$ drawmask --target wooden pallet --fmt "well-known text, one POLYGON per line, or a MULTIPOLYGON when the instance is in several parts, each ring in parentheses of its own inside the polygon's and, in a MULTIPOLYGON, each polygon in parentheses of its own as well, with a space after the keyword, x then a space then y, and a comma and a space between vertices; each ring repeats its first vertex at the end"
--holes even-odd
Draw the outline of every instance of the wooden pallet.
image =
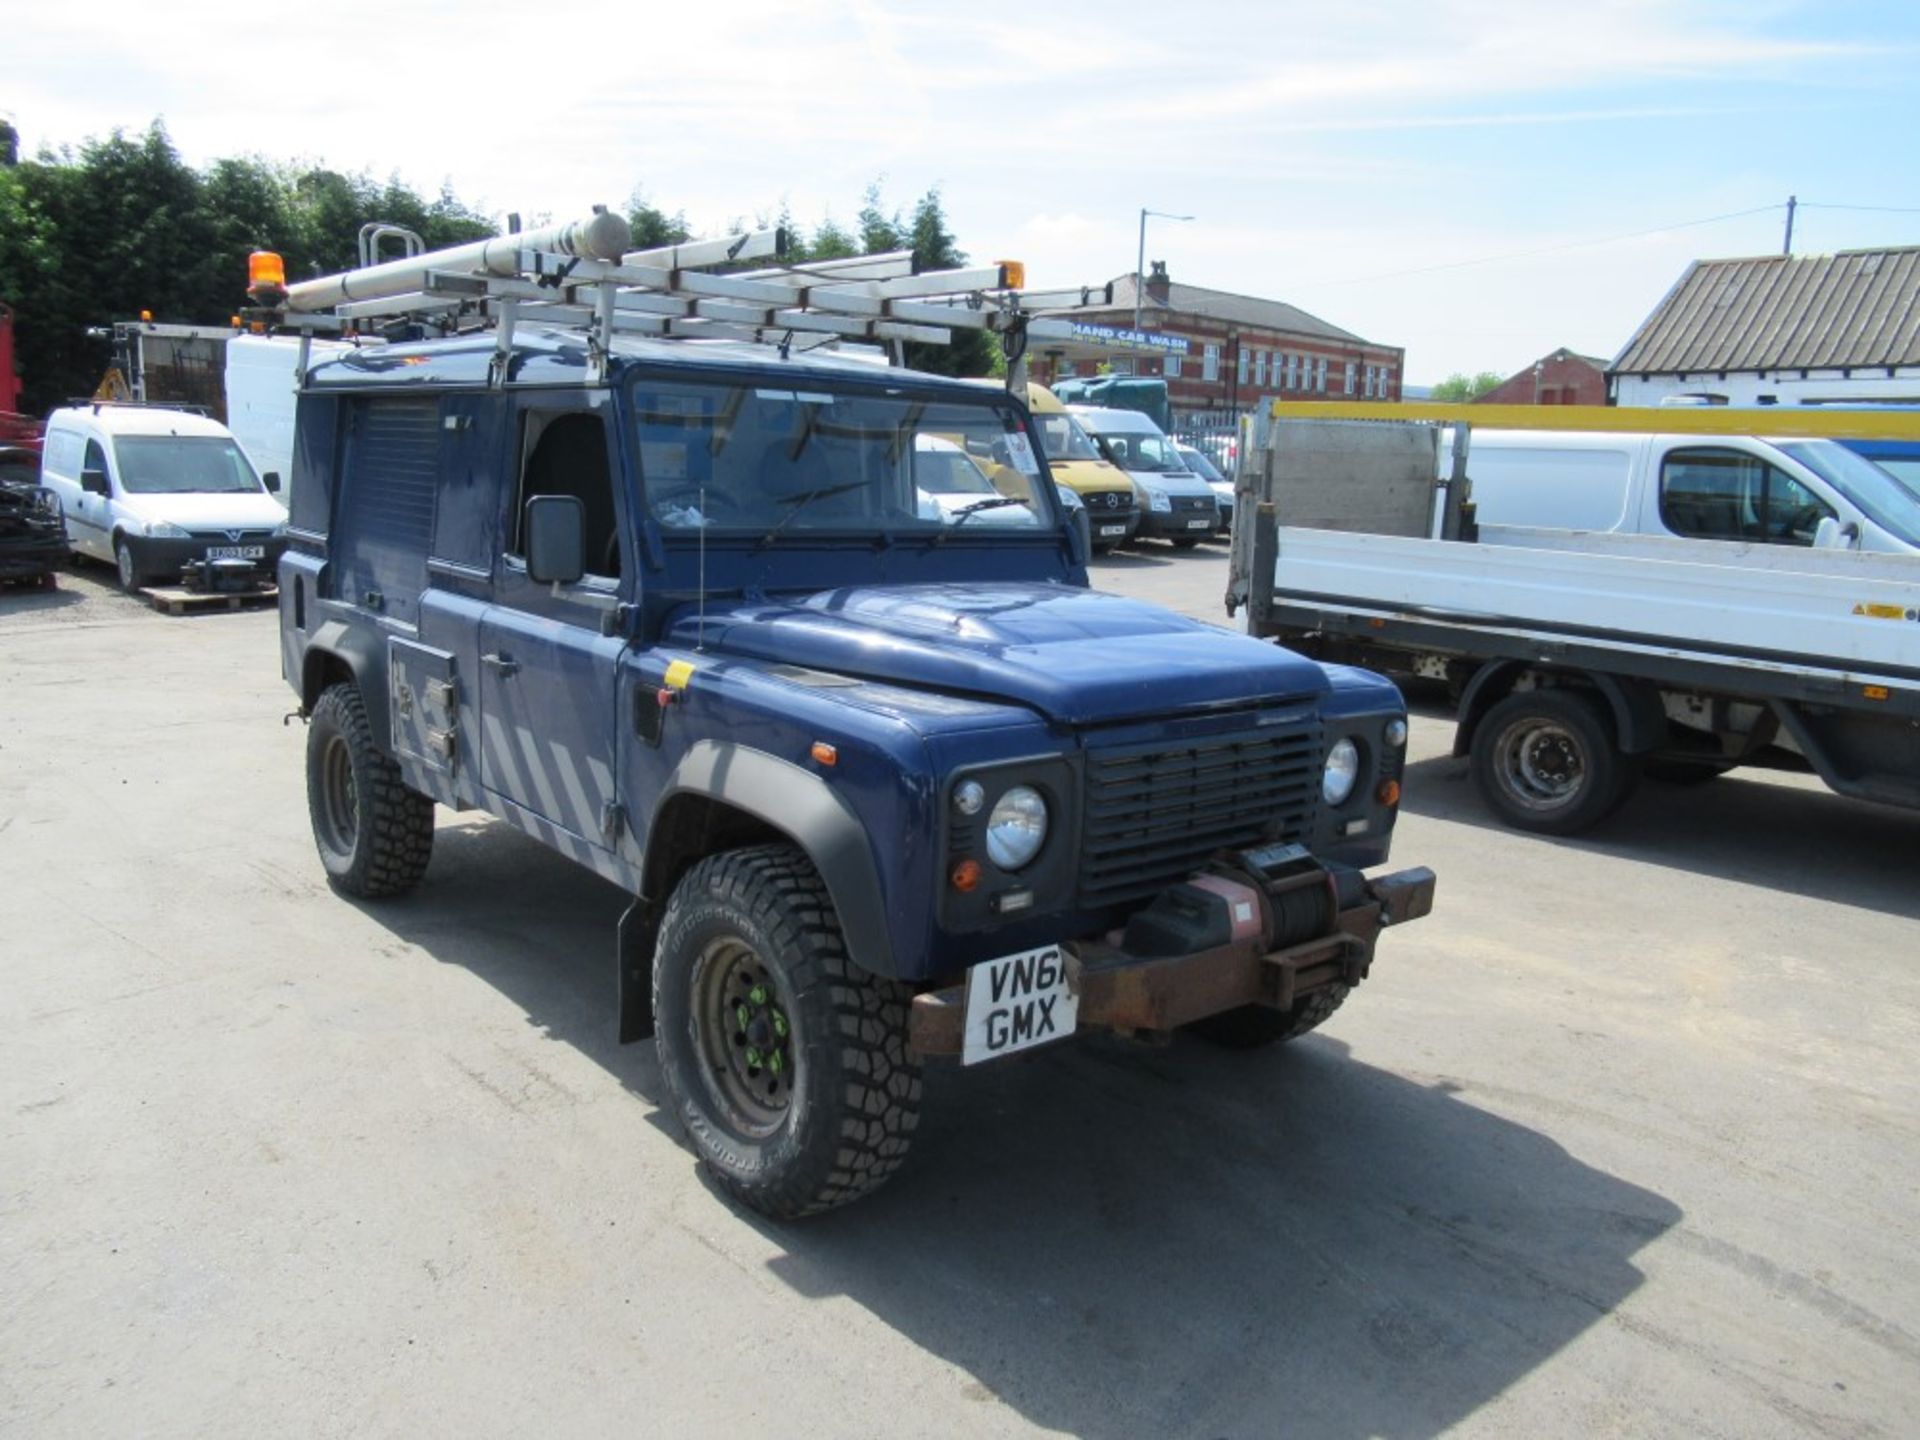
POLYGON ((235 610, 265 606, 277 603, 278 591, 274 585, 242 592, 201 591, 178 587, 146 587, 140 592, 155 609, 174 616, 208 610, 235 610))

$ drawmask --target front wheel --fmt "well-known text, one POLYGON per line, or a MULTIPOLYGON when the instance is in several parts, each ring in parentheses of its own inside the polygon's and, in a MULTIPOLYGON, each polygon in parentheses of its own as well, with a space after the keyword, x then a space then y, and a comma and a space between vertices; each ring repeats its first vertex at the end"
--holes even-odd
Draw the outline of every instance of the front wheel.
POLYGON ((307 773, 310 818, 317 849, 331 885, 361 899, 401 894, 418 884, 430 862, 433 840, 433 801, 406 786, 394 761, 377 747, 361 693, 352 683, 337 683, 324 691, 313 709, 308 736, 307 773))
POLYGON ((1473 736, 1471 770, 1484 798, 1506 823, 1532 832, 1565 835, 1589 829, 1618 806, 1631 788, 1636 775, 1632 760, 1618 750, 1607 715, 1597 698, 1572 690, 1540 689, 1514 692, 1493 706, 1481 720, 1473 736))
POLYGON ((846 1204, 878 1187, 905 1159, 918 1118, 921 1073, 907 1046, 910 990, 857 969, 847 955, 832 900, 815 868, 798 848, 780 843, 723 852, 695 863, 676 886, 663 919, 653 962, 653 1002, 660 1069, 673 1105, 699 1158, 724 1189, 754 1210, 778 1219, 796 1218, 846 1204))
POLYGON ((129 542, 123 537, 115 537, 114 550, 117 575, 121 588, 128 593, 135 593, 140 589, 144 576, 137 563, 129 542))
POLYGON ((1170 542, 1175 549, 1190 550, 1196 548, 1200 542, 1198 538, 1175 538, 1170 542))

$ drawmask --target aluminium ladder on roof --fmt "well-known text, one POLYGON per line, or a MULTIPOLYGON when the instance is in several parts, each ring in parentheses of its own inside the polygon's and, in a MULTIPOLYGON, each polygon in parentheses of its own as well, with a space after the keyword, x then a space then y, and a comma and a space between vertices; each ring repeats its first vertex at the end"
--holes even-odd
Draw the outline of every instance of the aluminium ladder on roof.
POLYGON ((915 273, 910 251, 786 265, 787 232, 772 228, 648 249, 629 250, 630 229, 622 218, 600 209, 586 219, 417 254, 287 286, 268 307, 274 319, 303 332, 406 316, 438 325, 446 333, 493 326, 501 374, 518 324, 550 324, 585 332, 593 369, 601 374, 616 333, 790 344, 796 335, 887 342, 951 343, 954 331, 973 330, 999 334, 1016 378, 1030 338, 1067 338, 1071 327, 1048 314, 1111 305, 1111 285, 1048 291, 1023 289, 1021 267, 1008 263, 915 273), (762 259, 773 263, 748 269, 736 267, 762 259))

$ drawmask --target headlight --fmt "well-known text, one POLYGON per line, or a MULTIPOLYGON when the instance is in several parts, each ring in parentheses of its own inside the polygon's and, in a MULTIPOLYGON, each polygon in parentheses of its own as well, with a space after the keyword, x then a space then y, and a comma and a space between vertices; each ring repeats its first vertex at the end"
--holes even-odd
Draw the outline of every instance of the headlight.
POLYGON ((995 804, 989 816, 986 829, 986 850, 991 861, 1002 870, 1014 871, 1029 863, 1038 853, 1044 841, 1048 826, 1047 806, 1039 793, 1030 787, 1018 784, 1005 792, 995 804))
POLYGON ((1404 746, 1407 742, 1409 732, 1407 723, 1404 719, 1396 718, 1389 721, 1384 730, 1384 737, 1387 744, 1392 747, 1397 748, 1404 746))
POLYGON ((1170 497, 1167 491, 1148 485, 1143 485, 1150 509, 1156 512, 1170 512, 1172 507, 1170 497))
POLYGON ((1322 794, 1326 803, 1332 806, 1339 806, 1352 794, 1359 775, 1360 761, 1359 751, 1353 740, 1344 737, 1329 750, 1323 771, 1322 794))
POLYGON ((145 534, 150 538, 161 538, 174 539, 191 538, 190 533, 181 527, 159 519, 145 522, 145 534))

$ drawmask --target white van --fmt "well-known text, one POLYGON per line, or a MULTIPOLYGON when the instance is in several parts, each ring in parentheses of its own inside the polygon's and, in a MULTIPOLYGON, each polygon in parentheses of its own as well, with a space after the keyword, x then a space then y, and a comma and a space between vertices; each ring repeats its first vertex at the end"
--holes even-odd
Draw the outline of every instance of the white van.
POLYGON ((1218 499, 1207 482, 1187 469, 1174 444, 1147 415, 1136 411, 1070 404, 1066 409, 1092 438, 1106 459, 1127 472, 1139 497, 1139 536, 1164 538, 1181 548, 1192 548, 1221 528, 1218 499))
MULTIPOLYGON (((1483 527, 1534 527, 1897 553, 1920 553, 1920 501, 1884 470, 1835 441, 1715 435, 1474 430, 1466 462, 1477 521, 1483 527)), ((1442 443, 1442 472, 1450 466, 1451 444, 1442 443)))
POLYGON ((42 455, 42 483, 60 496, 69 543, 76 553, 114 564, 123 587, 133 591, 154 576, 177 582, 185 568, 218 565, 222 573, 271 579, 286 543, 287 513, 275 497, 281 479, 275 472, 260 477, 226 427, 194 413, 153 406, 94 403, 56 410, 47 418, 42 455))

